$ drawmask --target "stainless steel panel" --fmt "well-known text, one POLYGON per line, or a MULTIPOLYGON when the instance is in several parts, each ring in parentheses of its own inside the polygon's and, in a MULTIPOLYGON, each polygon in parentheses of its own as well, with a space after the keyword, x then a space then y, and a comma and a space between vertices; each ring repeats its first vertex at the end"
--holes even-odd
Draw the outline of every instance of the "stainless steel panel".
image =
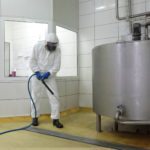
POLYGON ((109 44, 96 47, 93 51, 93 104, 94 110, 97 114, 109 116, 114 117, 116 113, 116 107, 121 104, 125 106, 125 112, 122 120, 150 120, 150 41, 141 41, 137 42, 129 42, 109 44))

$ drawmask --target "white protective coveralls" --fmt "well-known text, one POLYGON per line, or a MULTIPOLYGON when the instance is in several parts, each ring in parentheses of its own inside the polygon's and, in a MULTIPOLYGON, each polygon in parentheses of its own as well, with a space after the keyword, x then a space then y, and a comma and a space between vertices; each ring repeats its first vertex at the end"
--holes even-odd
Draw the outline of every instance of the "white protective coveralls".
MULTIPOLYGON (((48 94, 49 101, 51 108, 51 118, 54 119, 59 119, 60 115, 59 101, 59 97, 56 83, 55 76, 56 78, 56 73, 60 70, 61 58, 60 50, 57 45, 57 47, 56 50, 52 52, 48 51, 45 46, 46 44, 46 42, 57 42, 58 44, 58 39, 56 35, 54 34, 50 34, 46 37, 46 41, 40 42, 34 46, 33 52, 30 60, 30 64, 29 64, 32 71, 35 72, 39 71, 43 73, 46 72, 50 72, 50 75, 48 79, 45 79, 46 84, 51 88, 54 93, 55 96, 52 95, 46 88, 41 81, 36 78, 36 76, 33 77, 32 84, 32 93, 33 99, 35 103, 37 111, 37 113, 36 117, 39 117, 40 113, 40 100, 43 89, 46 90, 47 96, 48 94)), ((31 104, 31 114, 32 118, 35 118, 35 114, 33 104, 31 104)))

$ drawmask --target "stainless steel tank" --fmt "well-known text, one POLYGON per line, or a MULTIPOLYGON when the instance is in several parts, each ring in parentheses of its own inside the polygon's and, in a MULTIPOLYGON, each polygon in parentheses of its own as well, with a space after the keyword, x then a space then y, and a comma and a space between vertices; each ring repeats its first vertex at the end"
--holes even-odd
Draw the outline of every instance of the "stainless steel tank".
POLYGON ((150 121, 150 41, 135 41, 131 42, 127 42, 108 44, 95 47, 93 51, 93 107, 99 118, 99 115, 104 115, 116 118, 116 112, 121 110, 120 115, 118 118, 119 121, 141 121, 145 122, 150 121))

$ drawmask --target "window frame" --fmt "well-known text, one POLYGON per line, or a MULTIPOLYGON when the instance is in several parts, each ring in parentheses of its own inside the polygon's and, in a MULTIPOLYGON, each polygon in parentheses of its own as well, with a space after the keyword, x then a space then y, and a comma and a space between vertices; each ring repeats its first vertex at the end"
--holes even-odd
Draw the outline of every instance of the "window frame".
MULTIPOLYGON (((5 69, 4 62, 5 62, 4 58, 5 54, 4 55, 5 49, 5 21, 12 21, 19 22, 36 23, 44 23, 48 24, 48 31, 49 33, 51 29, 50 25, 55 24, 51 22, 53 21, 47 20, 31 19, 18 18, 10 17, 0 17, 0 30, 1 34, 0 37, 1 41, 0 42, 0 48, 2 49, 0 53, 0 58, 2 62, 0 68, 1 73, 0 76, 0 82, 9 82, 14 83, 19 82, 23 82, 28 80, 28 78, 27 76, 21 77, 9 77, 5 76, 5 69)), ((78 42, 79 37, 78 30, 72 29, 74 28, 67 27, 63 25, 58 25, 57 23, 53 29, 56 33, 56 26, 61 26, 59 27, 65 28, 69 30, 73 31, 77 33, 77 76, 66 76, 56 77, 56 80, 61 81, 63 80, 68 81, 75 81, 79 80, 79 66, 78 68, 79 60, 78 54, 79 44, 79 40, 78 42)))
POLYGON ((0 75, 0 82, 7 82, 5 81, 12 82, 23 82, 27 80, 28 78, 28 76, 19 76, 13 77, 5 76, 5 21, 19 22, 32 23, 36 23, 47 24, 48 26, 48 33, 50 29, 50 25, 52 24, 51 21, 47 20, 30 19, 19 18, 5 17, 0 17, 0 29, 1 33, 0 37, 2 40, 0 42, 1 47, 0 48, 2 49, 1 53, 2 51, 0 58, 1 59, 3 63, 2 62, 2 66, 0 70, 2 73, 2 75, 0 75))

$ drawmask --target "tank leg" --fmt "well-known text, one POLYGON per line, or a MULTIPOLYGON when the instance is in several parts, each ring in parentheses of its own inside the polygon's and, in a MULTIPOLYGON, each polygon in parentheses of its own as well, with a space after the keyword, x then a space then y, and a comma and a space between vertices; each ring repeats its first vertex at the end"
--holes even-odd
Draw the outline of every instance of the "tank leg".
POLYGON ((114 126, 114 131, 116 131, 117 133, 118 129, 118 123, 115 119, 114 126))
POLYGON ((96 115, 96 128, 97 132, 101 132, 101 115, 97 114, 96 115))

